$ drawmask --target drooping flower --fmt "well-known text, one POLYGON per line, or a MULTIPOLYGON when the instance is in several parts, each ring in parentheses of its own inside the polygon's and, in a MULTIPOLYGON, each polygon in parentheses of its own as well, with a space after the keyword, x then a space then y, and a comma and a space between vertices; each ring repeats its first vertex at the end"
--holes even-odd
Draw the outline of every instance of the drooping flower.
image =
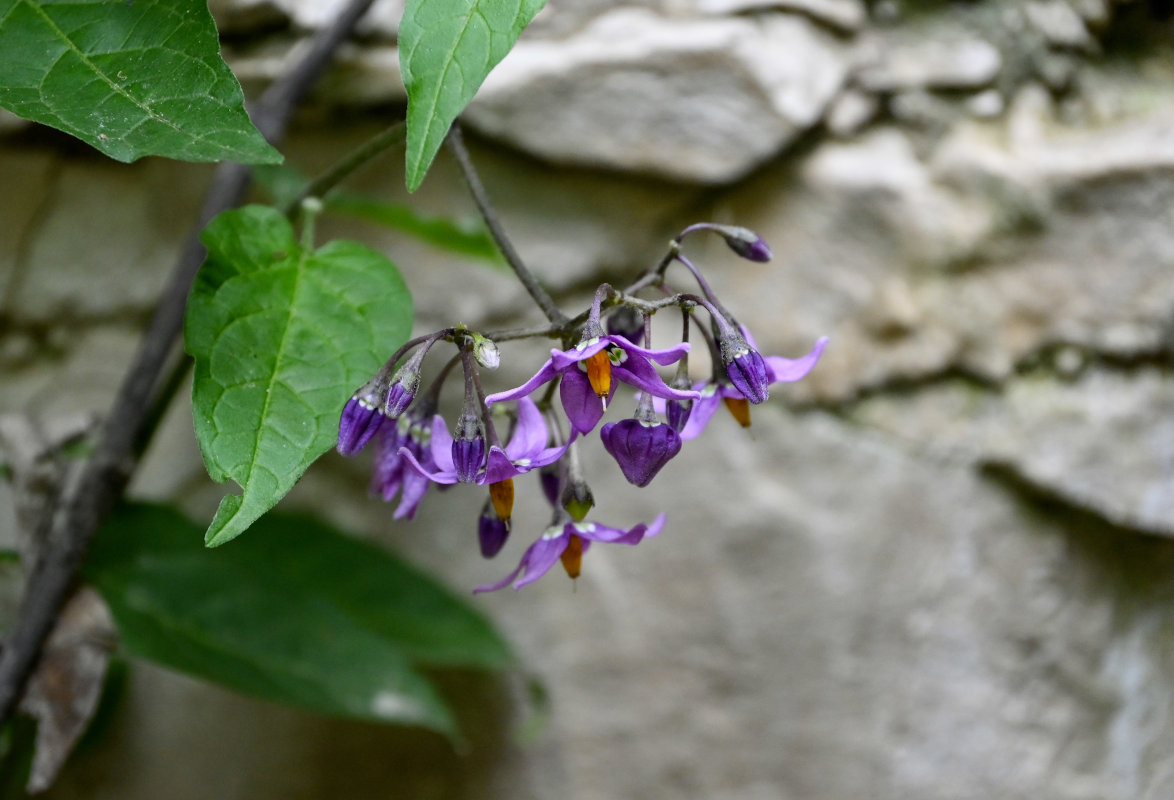
POLYGON ((569 350, 552 350, 551 357, 530 380, 515 389, 490 395, 485 400, 489 404, 526 397, 544 383, 561 376, 560 397, 573 429, 580 433, 589 433, 601 419, 617 381, 629 384, 650 395, 663 398, 692 399, 698 397, 694 391, 671 389, 659 375, 651 361, 665 366, 675 362, 690 350, 687 342, 662 350, 645 349, 619 335, 604 334, 586 339, 569 350))
POLYGON ((353 456, 365 447, 379 430, 386 418, 382 410, 388 385, 377 376, 355 392, 345 405, 340 418, 337 451, 344 456, 353 456))
MULTIPOLYGON (((481 485, 501 482, 557 461, 566 450, 569 443, 548 447, 548 430, 540 412, 534 402, 526 396, 518 401, 517 421, 511 439, 505 447, 494 445, 489 448, 484 467, 469 481, 481 485)), ((432 421, 430 454, 436 466, 427 469, 414 453, 405 452, 404 456, 407 466, 428 480, 441 484, 451 484, 459 482, 457 466, 454 462, 452 449, 453 439, 442 417, 437 414, 432 421)))
MULTIPOLYGON (((745 395, 735 386, 723 381, 710 380, 696 385, 700 398, 694 404, 688 420, 680 431, 681 440, 687 441, 696 438, 704 429, 720 405, 724 402, 743 427, 748 427, 750 423, 748 400, 745 395)), ((827 337, 821 337, 809 353, 797 359, 791 359, 779 356, 768 356, 763 359, 767 384, 794 382, 801 379, 811 372, 817 363, 828 341, 827 337)), ((658 411, 664 408, 657 402, 658 411)))
POLYGON ((660 422, 653 408, 652 397, 642 393, 634 417, 615 423, 605 424, 600 431, 600 437, 607 452, 615 458, 627 480, 639 487, 647 486, 664 465, 680 451, 682 444, 680 436, 673 426, 660 422))
POLYGON ((512 572, 499 582, 475 588, 475 593, 499 590, 512 583, 514 589, 518 589, 537 580, 561 560, 572 579, 578 576, 581 558, 593 542, 634 545, 659 533, 664 526, 665 514, 660 514, 649 524, 640 524, 628 529, 616 528, 596 523, 570 522, 550 527, 524 553, 519 564, 512 572))
POLYGON ((386 425, 380 430, 375 459, 375 467, 371 487, 372 493, 380 495, 386 501, 391 501, 400 493, 400 502, 394 514, 394 519, 413 518, 429 486, 429 479, 406 467, 406 453, 423 468, 430 469, 435 467, 429 446, 432 435, 432 426, 426 416, 414 412, 386 425))

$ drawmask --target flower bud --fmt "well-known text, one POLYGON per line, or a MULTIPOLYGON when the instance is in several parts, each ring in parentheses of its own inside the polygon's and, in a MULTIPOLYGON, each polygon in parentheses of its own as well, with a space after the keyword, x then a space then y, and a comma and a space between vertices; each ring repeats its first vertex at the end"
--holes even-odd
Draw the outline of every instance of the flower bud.
POLYGON ((478 333, 471 333, 473 344, 472 350, 474 358, 481 366, 491 370, 497 369, 500 364, 500 353, 497 344, 492 340, 478 333))
MULTIPOLYGON (((683 400, 671 398, 666 401, 666 415, 669 426, 678 433, 682 431, 687 423, 692 411, 694 403, 693 399, 683 400)), ((688 373, 687 360, 683 358, 678 364, 677 372, 670 384, 671 388, 679 390, 690 390, 692 386, 688 373)))
POLYGON ((721 235, 730 249, 742 258, 752 261, 762 263, 768 262, 772 257, 772 253, 768 245, 758 234, 744 227, 719 225, 713 227, 713 230, 721 235))
POLYGON ((594 505, 594 500, 592 492, 586 482, 581 480, 571 480, 562 493, 561 504, 576 523, 583 520, 594 505))
POLYGON ((664 465, 681 450, 682 444, 679 434, 670 425, 631 418, 619 422, 606 424, 600 429, 600 436, 605 448, 616 460, 626 478, 635 485, 641 487, 647 486, 664 465))
POLYGON ((721 358, 729 379, 738 390, 750 403, 759 404, 768 399, 770 379, 765 361, 759 352, 748 344, 744 337, 738 334, 723 336, 720 342, 721 358))
POLYGON ((381 409, 381 396, 384 390, 377 376, 355 392, 345 405, 340 418, 337 451, 344 456, 353 456, 365 447, 379 429, 384 419, 381 409))
POLYGON ((485 440, 478 417, 463 412, 458 419, 451 451, 458 481, 462 483, 474 483, 485 461, 486 451, 485 440))
POLYGON ((561 483, 562 466, 560 462, 555 462, 540 468, 539 473, 540 483, 544 496, 553 508, 559 505, 559 490, 561 483))
POLYGON ((486 558, 492 558, 500 551, 506 542, 510 533, 508 524, 497 515, 491 502, 485 502, 478 523, 478 536, 481 553, 486 558))
POLYGON ((643 340, 645 321, 643 312, 630 306, 620 306, 607 317, 607 332, 612 335, 622 336, 634 344, 640 345, 643 340))

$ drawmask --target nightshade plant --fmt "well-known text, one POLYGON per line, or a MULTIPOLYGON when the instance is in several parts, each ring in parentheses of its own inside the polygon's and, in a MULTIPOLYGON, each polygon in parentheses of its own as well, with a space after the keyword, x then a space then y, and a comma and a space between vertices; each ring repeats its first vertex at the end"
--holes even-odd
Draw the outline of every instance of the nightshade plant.
MULTIPOLYGON (((773 383, 799 380, 815 366, 825 341, 799 360, 764 356, 680 248, 695 233, 717 234, 742 258, 763 263, 772 254, 760 237, 742 228, 701 223, 679 233, 661 262, 622 289, 601 285, 588 308, 571 317, 558 308, 517 256, 495 216, 461 138, 458 117, 491 69, 507 54, 544 0, 407 0, 399 32, 401 66, 408 97, 406 119, 270 206, 241 207, 251 170, 231 163, 220 166, 191 240, 184 247, 117 396, 97 431, 83 437, 85 458, 63 459, 65 441, 29 454, 2 440, 29 538, 27 583, 19 614, 0 651, 0 777, 28 773, 32 747, 22 748, 12 715, 22 697, 42 710, 29 788, 47 787, 96 706, 106 661, 96 673, 78 653, 52 697, 34 673, 44 646, 82 575, 110 607, 124 650, 236 689, 326 713, 422 726, 460 739, 452 712, 422 667, 507 668, 514 660, 503 640, 475 609, 378 548, 346 537, 316 519, 267 514, 315 460, 333 446, 346 456, 374 448, 373 493, 397 504, 393 517, 412 519, 431 485, 479 485, 487 495, 475 528, 482 555, 496 556, 511 533, 516 481, 533 472, 551 509, 551 523, 504 578, 474 591, 526 586, 560 563, 575 578, 592 542, 633 545, 662 531, 665 515, 624 529, 587 519, 595 503, 577 452, 599 440, 630 482, 643 487, 702 430, 723 400, 744 426, 773 383), (521 332, 450 327, 407 342, 413 316, 408 288, 386 256, 356 241, 316 242, 316 219, 325 212, 359 214, 463 255, 504 257, 548 322, 521 332), (199 527, 169 508, 119 503, 157 422, 190 368, 195 430, 209 476, 241 487, 224 497, 202 538, 208 547, 244 540, 209 552, 199 541, 199 527), (414 191, 445 142, 463 172, 487 230, 475 231, 335 190, 348 175, 386 149, 404 144, 407 187, 414 191), (498 344, 544 336, 558 345, 522 386, 486 393, 482 375, 504 359, 498 344), (683 319, 681 343, 660 350, 650 347, 653 319, 674 309, 683 319), (690 335, 708 348, 714 371, 699 382, 689 372, 690 335), (448 380, 464 389, 461 410, 451 423, 437 412, 448 380), (681 291, 667 273, 676 264, 692 275, 697 291, 681 291), (609 406, 635 403, 633 416, 602 423, 609 406), (173 358, 181 330, 188 359, 173 358), (456 350, 442 367, 425 372, 450 348, 456 350), (52 728, 59 715, 75 720, 67 730, 52 728), (616 396, 626 383, 635 397, 616 396)), ((264 165, 282 161, 279 145, 292 110, 373 0, 351 0, 286 73, 246 110, 242 89, 220 55, 216 28, 203 0, 0 0, 0 107, 78 137, 109 157, 128 162, 149 155, 185 160, 264 165)))
MULTIPOLYGON (((574 318, 559 312, 519 260, 511 264, 547 316, 550 325, 533 330, 476 332, 463 327, 445 329, 413 340, 395 352, 377 373, 357 389, 341 410, 336 449, 344 455, 354 455, 377 434, 383 435, 375 462, 376 485, 383 485, 391 475, 401 484, 407 474, 442 485, 465 483, 488 486, 488 500, 476 524, 483 556, 494 557, 509 536, 515 492, 514 479, 535 469, 544 471, 544 492, 552 511, 551 525, 526 551, 518 567, 501 581, 474 589, 478 592, 499 589, 513 582, 515 590, 538 579, 560 560, 571 579, 580 575, 582 557, 592 541, 634 545, 662 531, 666 515, 625 530, 585 520, 595 501, 579 469, 575 450, 589 441, 622 382, 637 390, 635 415, 600 427, 599 439, 630 483, 642 488, 706 426, 722 400, 742 426, 750 426, 749 406, 767 401, 771 384, 800 380, 814 368, 827 342, 821 338, 803 358, 762 357, 751 334, 726 310, 701 272, 681 251, 685 237, 701 232, 717 234, 739 257, 764 263, 772 253, 761 237, 745 228, 699 222, 676 235, 659 264, 621 291, 606 283, 598 287, 590 307, 574 318), (541 336, 561 342, 532 377, 516 388, 485 395, 480 368, 495 369, 501 361, 497 342, 541 336), (442 340, 457 350, 420 402, 425 411, 411 415, 425 354, 442 340), (455 363, 462 365, 464 395, 461 411, 452 427, 435 411, 437 398, 455 363), (657 313, 676 308, 683 318, 682 341, 668 349, 651 349, 652 321, 657 313), (689 336, 694 329, 709 351, 713 375, 694 385, 688 375, 689 336), (675 262, 683 265, 701 294, 677 290, 666 274, 675 262), (511 401, 515 406, 503 415, 513 433, 503 448, 492 411, 511 401), (664 381, 655 365, 679 365, 671 384, 664 381), (407 434, 431 415, 430 434, 413 438, 407 434)), ((425 484, 411 495, 410 516, 423 493, 425 484)), ((457 135, 452 139, 463 163, 468 159, 457 135)))

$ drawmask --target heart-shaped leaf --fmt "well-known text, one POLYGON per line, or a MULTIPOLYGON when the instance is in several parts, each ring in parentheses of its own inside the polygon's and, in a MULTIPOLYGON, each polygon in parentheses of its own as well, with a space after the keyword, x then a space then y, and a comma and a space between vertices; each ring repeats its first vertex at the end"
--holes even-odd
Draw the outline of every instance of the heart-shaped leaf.
POLYGON ((406 338, 411 326, 411 298, 396 267, 381 254, 355 242, 335 241, 317 250, 302 247, 287 219, 271 207, 252 206, 223 213, 211 222, 201 238, 209 253, 190 295, 185 327, 186 347, 195 360, 193 399, 195 429, 208 472, 216 481, 236 480, 244 493, 225 496, 205 536, 208 545, 219 545, 236 537, 285 495, 312 462, 336 443, 341 409, 354 390, 367 380, 406 338))
POLYGON ((0 0, 0 105, 18 115, 67 132, 119 161, 131 161, 150 154, 191 161, 237 161, 245 163, 277 163, 283 159, 252 125, 245 111, 240 85, 221 57, 217 29, 203 0, 0 0))

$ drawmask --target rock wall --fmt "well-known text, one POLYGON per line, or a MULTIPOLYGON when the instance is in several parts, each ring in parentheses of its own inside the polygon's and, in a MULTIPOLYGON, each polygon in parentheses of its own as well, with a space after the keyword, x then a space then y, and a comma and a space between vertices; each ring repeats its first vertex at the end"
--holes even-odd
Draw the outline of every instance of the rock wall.
MULTIPOLYGON (((474 740, 463 754, 426 735, 323 720, 245 700, 148 667, 137 668, 107 742, 77 758, 50 797, 702 798, 1155 800, 1174 796, 1174 338, 1174 30, 1163 4, 1046 0, 904 5, 893 0, 666 0, 637 4, 552 0, 467 113, 485 180, 522 254, 566 303, 583 303, 591 287, 654 263, 670 235, 699 218, 748 225, 766 236, 777 256, 768 266, 738 262, 718 243, 689 244, 725 301, 755 333, 764 352, 799 355, 821 334, 832 340, 816 372, 757 409, 751 434, 721 418, 642 492, 628 486, 602 452, 587 464, 602 516, 632 522, 668 508, 669 529, 632 552, 591 551, 575 593, 556 575, 521 592, 478 597, 551 691, 550 721, 536 742, 518 742, 526 704, 524 679, 449 678, 474 740)), ((102 161, 54 136, 7 122, 0 167, 9 189, 0 200, 0 407, 56 418, 105 408, 209 171, 156 161, 127 167, 102 161)), ((286 502, 316 508, 405 552, 461 588, 496 579, 544 522, 532 486, 524 486, 515 539, 495 563, 483 563, 472 546, 479 495, 430 496, 415 524, 400 524, 365 494, 368 464, 327 457, 286 502)), ((372 132, 402 98, 393 38, 400 2, 378 2, 365 35, 329 78, 290 146, 291 163, 311 173, 372 132)), ((324 233, 358 236, 387 250, 414 289, 421 331, 459 321, 496 327, 536 318, 511 279, 359 223, 334 222, 324 233)), ((227 53, 248 87, 271 79, 291 42, 322 23, 337 1, 219 0, 227 53)), ((221 492, 204 478, 184 408, 175 409, 133 490, 209 516, 221 492)), ((472 215, 452 166, 443 160, 411 202, 436 213, 472 215)), ((400 168, 390 158, 360 175, 357 188, 402 200, 400 168)), ((542 351, 509 346, 498 381, 503 388, 527 377, 542 351)))

